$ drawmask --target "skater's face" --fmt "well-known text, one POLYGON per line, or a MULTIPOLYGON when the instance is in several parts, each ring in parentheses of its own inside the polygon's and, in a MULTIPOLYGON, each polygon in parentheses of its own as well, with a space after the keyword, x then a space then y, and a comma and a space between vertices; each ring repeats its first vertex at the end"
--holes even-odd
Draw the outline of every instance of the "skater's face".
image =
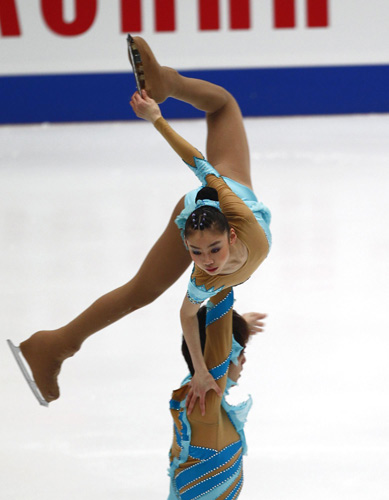
POLYGON ((186 240, 186 243, 192 259, 196 265, 210 275, 215 275, 222 274, 230 256, 230 245, 235 243, 236 236, 234 231, 221 233, 210 229, 193 231, 186 240))
POLYGON ((243 371, 243 366, 246 361, 246 357, 243 351, 238 358, 237 362, 239 363, 236 366, 234 363, 230 363, 229 369, 228 372, 228 377, 235 382, 237 382, 241 375, 242 369, 243 371))

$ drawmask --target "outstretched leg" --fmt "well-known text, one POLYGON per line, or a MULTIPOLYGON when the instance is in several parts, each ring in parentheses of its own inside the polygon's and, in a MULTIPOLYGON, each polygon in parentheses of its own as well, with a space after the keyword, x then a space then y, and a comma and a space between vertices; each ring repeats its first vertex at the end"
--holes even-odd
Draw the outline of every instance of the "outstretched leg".
POLYGON ((35 382, 46 401, 51 402, 59 397, 59 389, 57 379, 63 361, 79 350, 83 341, 91 335, 128 314, 152 302, 176 281, 188 267, 191 261, 189 254, 183 244, 179 231, 174 222, 176 217, 184 207, 184 197, 176 206, 166 229, 150 251, 135 277, 124 285, 101 297, 69 324, 55 331, 39 331, 20 344, 20 348, 31 369, 35 382))
POLYGON ((233 179, 252 188, 250 169, 250 158, 247 138, 240 109, 234 97, 226 90, 219 86, 203 80, 184 77, 173 69, 159 65, 147 43, 141 37, 133 37, 142 58, 147 92, 158 102, 163 102, 167 97, 172 97, 190 104, 198 109, 206 112, 208 130, 206 155, 208 160, 222 175, 233 179))

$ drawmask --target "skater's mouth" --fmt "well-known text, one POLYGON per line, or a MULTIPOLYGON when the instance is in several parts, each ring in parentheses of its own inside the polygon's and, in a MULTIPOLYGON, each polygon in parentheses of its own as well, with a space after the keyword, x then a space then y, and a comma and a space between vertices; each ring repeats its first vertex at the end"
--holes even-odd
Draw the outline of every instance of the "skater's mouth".
POLYGON ((208 268, 205 270, 209 273, 214 273, 218 268, 216 267, 214 268, 208 268))

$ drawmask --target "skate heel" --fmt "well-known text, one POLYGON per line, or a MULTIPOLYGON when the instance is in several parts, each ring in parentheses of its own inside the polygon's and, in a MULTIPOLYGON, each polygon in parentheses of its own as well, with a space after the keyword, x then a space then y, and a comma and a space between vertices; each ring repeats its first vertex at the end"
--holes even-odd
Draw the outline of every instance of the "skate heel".
POLYGON ((8 339, 7 342, 14 357, 22 374, 31 390, 41 406, 49 407, 49 403, 45 400, 40 391, 30 372, 29 367, 27 362, 24 358, 21 351, 20 347, 13 344, 11 340, 8 339))

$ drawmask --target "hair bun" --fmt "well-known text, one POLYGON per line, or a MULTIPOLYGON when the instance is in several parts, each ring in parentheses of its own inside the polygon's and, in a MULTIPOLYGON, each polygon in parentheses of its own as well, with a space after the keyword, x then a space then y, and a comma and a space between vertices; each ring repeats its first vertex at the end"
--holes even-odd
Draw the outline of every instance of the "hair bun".
POLYGON ((197 193, 195 201, 202 200, 206 199, 215 201, 219 201, 217 190, 213 188, 206 186, 205 186, 197 193))

